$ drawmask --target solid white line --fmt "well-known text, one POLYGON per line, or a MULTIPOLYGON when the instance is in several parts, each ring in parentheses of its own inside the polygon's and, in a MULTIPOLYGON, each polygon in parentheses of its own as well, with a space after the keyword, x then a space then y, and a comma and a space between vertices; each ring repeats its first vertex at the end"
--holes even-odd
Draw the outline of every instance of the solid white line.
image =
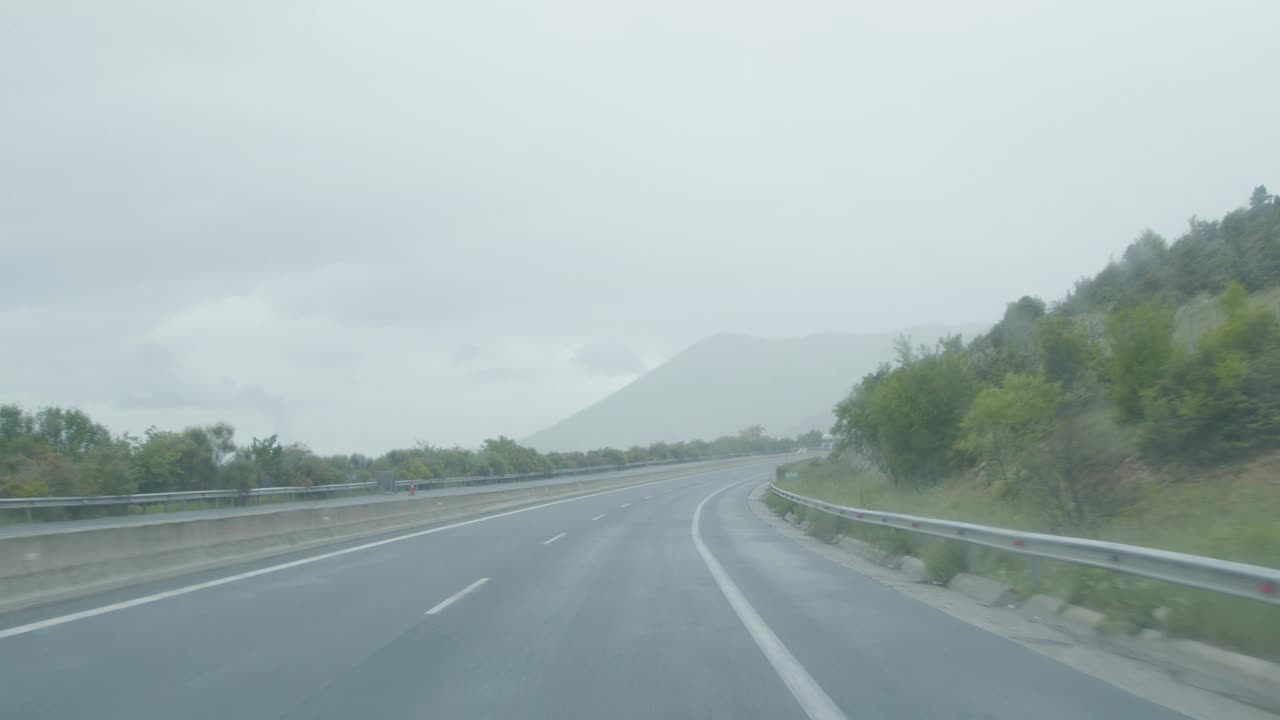
POLYGON ((568 534, 563 532, 558 534, 543 542, 544 545, 548 545, 565 536, 568 534))
POLYGON ((846 716, 791 653, 750 604, 746 598, 705 544, 700 533, 700 519, 703 508, 709 500, 730 487, 748 481, 740 481, 714 491, 696 506, 691 525, 691 535, 696 548, 710 571, 716 583, 753 639, 811 720, 847 720, 846 716))
POLYGON ((714 469, 562 499, 458 522, 304 558, 289 562, 229 576, 61 616, 0 630, 0 639, 20 635, 38 630, 158 601, 331 558, 452 529, 552 506, 646 486, 720 471, 733 468, 714 469))
POLYGON ((598 520, 606 516, 606 514, 601 514, 592 518, 592 521, 598 520))
POLYGON ((433 607, 424 614, 428 615, 436 615, 466 595, 487 582, 488 577, 479 579, 433 607))
POLYGON ((620 505, 620 508, 625 508, 630 506, 632 504, 630 503, 624 503, 620 505))

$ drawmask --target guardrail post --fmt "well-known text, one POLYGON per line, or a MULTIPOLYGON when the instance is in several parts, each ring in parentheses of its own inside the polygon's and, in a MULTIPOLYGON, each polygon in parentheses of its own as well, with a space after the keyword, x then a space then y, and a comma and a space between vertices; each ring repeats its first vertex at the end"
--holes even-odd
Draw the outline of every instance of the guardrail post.
POLYGON ((1041 586, 1041 558, 1032 555, 1028 560, 1028 569, 1030 577, 1030 589, 1033 594, 1040 592, 1041 586))
POLYGON ((979 556, 978 554, 979 548, 976 544, 970 543, 965 543, 966 553, 966 558, 967 570, 970 572, 975 572, 978 564, 979 556))
POLYGON ((26 510, 26 517, 28 522, 33 522, 33 517, 32 508, 28 507, 26 510))

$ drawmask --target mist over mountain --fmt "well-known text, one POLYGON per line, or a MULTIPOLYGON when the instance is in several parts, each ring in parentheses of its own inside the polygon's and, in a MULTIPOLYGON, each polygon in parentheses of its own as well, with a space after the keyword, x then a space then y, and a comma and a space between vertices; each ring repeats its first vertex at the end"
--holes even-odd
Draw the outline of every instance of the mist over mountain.
MULTIPOLYGON (((760 423, 770 434, 790 436, 813 429, 827 430, 833 422, 831 409, 863 375, 893 357, 895 333, 869 334, 843 334, 831 333, 784 339, 769 339, 733 334, 718 334, 699 341, 616 392, 525 440, 527 444, 540 450, 581 450, 608 446, 617 447, 718 437, 760 423)), ((963 333, 967 338, 986 328, 978 325, 951 328, 935 326, 907 330, 914 343, 930 343, 948 333, 963 333)))

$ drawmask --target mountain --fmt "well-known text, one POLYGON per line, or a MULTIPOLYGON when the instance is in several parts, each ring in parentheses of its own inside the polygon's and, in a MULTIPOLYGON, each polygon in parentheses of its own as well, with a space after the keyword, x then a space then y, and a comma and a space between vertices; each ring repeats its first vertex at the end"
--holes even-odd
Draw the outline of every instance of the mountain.
MULTIPOLYGON (((584 450, 602 447, 627 447, 661 441, 708 439, 734 433, 753 424, 763 424, 769 434, 791 436, 813 429, 827 430, 833 422, 831 409, 866 374, 893 357, 894 334, 823 334, 791 339, 768 339, 723 333, 703 339, 621 389, 569 417, 525 439, 524 443, 543 451, 584 450)), ((928 342, 949 333, 961 332, 967 337, 986 328, 975 326, 955 328, 917 328, 907 332, 915 343, 928 342)))

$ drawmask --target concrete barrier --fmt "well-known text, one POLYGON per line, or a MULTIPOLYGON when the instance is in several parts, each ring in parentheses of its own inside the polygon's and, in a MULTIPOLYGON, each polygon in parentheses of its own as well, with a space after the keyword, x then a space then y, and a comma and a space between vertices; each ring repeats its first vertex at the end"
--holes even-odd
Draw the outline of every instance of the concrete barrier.
POLYGON ((1006 584, 997 582, 981 576, 965 573, 957 573, 947 584, 947 588, 965 595, 983 605, 1005 607, 1012 605, 1017 601, 1017 596, 1012 587, 1006 584))
MULTIPOLYGON (((303 508, 216 518, 103 528, 0 538, 0 612, 79 597, 135 584, 373 535, 506 510, 549 500, 695 474, 684 470, 667 470, 620 478, 595 480, 473 494, 321 508, 303 508)), ((740 461, 700 472, 724 469, 745 464, 740 461)))

